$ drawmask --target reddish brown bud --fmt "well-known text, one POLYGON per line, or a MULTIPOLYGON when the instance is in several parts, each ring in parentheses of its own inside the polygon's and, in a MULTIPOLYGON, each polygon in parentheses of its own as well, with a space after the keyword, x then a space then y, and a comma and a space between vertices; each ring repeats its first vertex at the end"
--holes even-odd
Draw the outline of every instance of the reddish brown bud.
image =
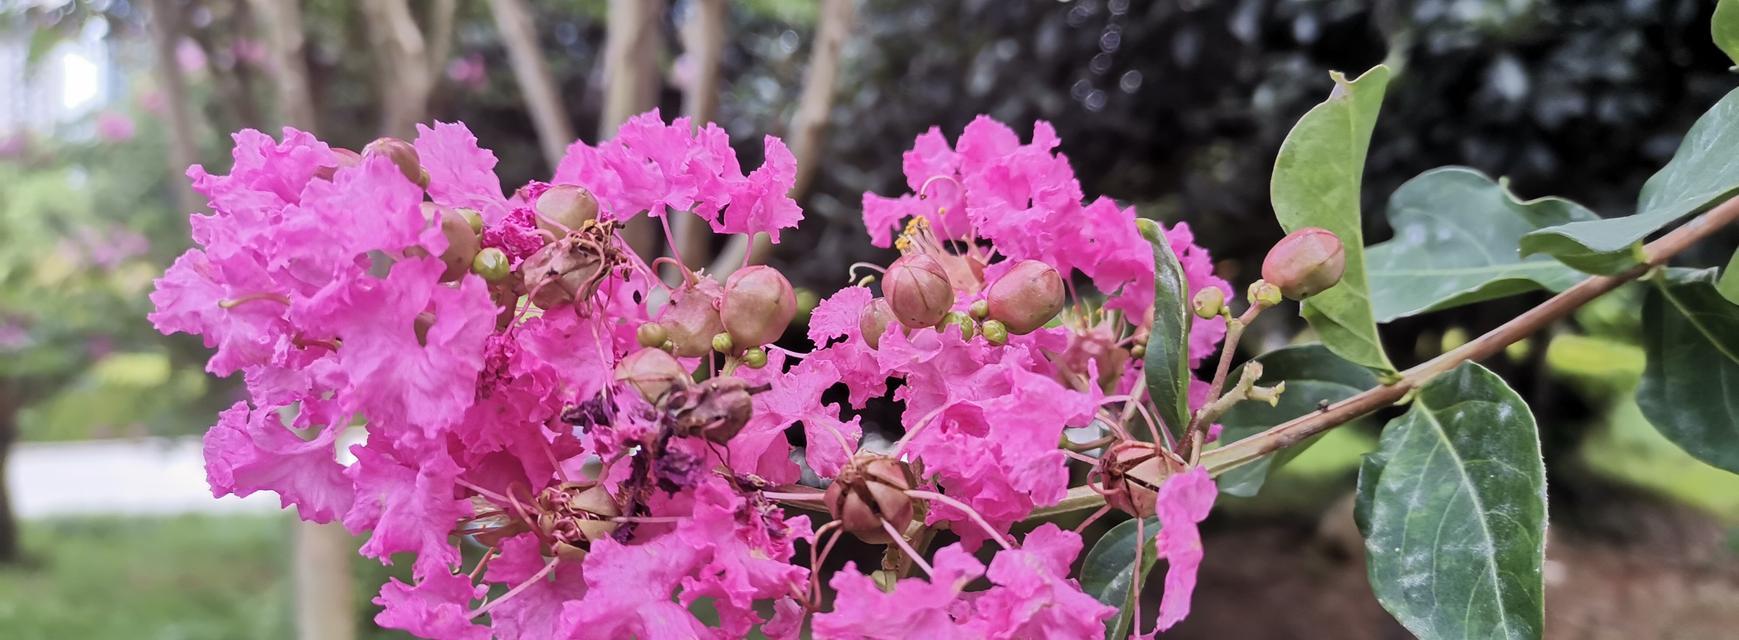
POLYGON ((353 150, 337 147, 331 149, 333 155, 331 164, 319 166, 316 170, 314 176, 319 179, 331 181, 338 170, 355 166, 361 163, 362 156, 353 150))
POLYGON ((866 344, 872 348, 879 348, 879 342, 889 326, 897 323, 893 313, 885 298, 874 298, 860 313, 858 328, 866 344))
POLYGON ((1158 488, 1167 477, 1185 469, 1149 442, 1123 441, 1113 446, 1101 457, 1096 472, 1101 476, 1107 504, 1133 516, 1145 518, 1155 515, 1158 488))
POLYGON ((883 280, 883 293, 895 318, 907 328, 918 329, 932 327, 939 323, 955 303, 955 293, 945 269, 935 258, 923 253, 903 255, 888 267, 883 280))
POLYGON ((987 294, 989 317, 1003 322, 1010 334, 1023 335, 1042 327, 1063 309, 1066 293, 1061 275, 1051 265, 1035 260, 1022 260, 989 287, 987 294))
POLYGON ((904 463, 880 454, 860 453, 845 465, 826 491, 824 498, 830 513, 844 530, 871 544, 888 544, 893 541, 881 523, 886 520, 897 531, 905 531, 914 518, 912 499, 905 492, 915 485, 910 468, 904 463))
POLYGON ((689 374, 673 356, 666 352, 656 348, 643 348, 624 357, 617 365, 614 376, 617 381, 625 382, 637 390, 643 398, 650 402, 658 402, 672 386, 688 380, 689 374))
POLYGON ((704 356, 710 351, 713 337, 724 330, 718 309, 722 288, 717 281, 707 278, 673 292, 672 303, 661 315, 658 323, 664 328, 674 354, 683 357, 695 357, 704 356))
POLYGON ((770 267, 757 265, 738 270, 726 281, 719 311, 719 317, 735 348, 739 349, 772 343, 781 336, 795 315, 797 306, 793 289, 789 281, 778 271, 770 267))
POLYGON ((375 140, 365 147, 362 155, 365 157, 373 155, 384 155, 392 161, 406 178, 421 188, 427 188, 429 181, 429 174, 421 167, 418 153, 412 144, 403 140, 391 137, 383 137, 375 140))
MULTIPOLYGON (((438 221, 442 232, 449 243, 441 258, 446 267, 440 279, 445 282, 455 281, 471 270, 473 261, 481 248, 479 238, 462 215, 454 210, 427 202, 421 204, 425 219, 438 221)), ((419 250, 409 253, 418 254, 423 253, 419 250)))
POLYGON ((1286 298, 1301 300, 1332 287, 1341 280, 1345 267, 1345 252, 1341 240, 1327 229, 1309 227, 1296 230, 1277 243, 1267 254, 1262 267, 1262 279, 1278 287, 1286 298))
POLYGON ((539 196, 534 205, 534 209, 538 217, 537 226, 558 237, 578 228, 586 221, 596 219, 599 209, 598 202, 590 192, 582 187, 571 185, 554 185, 539 196))
POLYGON ((753 415, 752 392, 748 382, 736 377, 708 378, 698 384, 673 391, 665 397, 662 407, 672 418, 676 433, 687 436, 699 436, 716 443, 724 444, 739 433, 753 415))
POLYGON ((523 288, 533 297, 531 302, 548 311, 578 301, 585 302, 590 300, 615 267, 624 261, 614 237, 614 228, 607 222, 600 225, 589 225, 584 229, 543 247, 526 259, 520 266, 523 288))

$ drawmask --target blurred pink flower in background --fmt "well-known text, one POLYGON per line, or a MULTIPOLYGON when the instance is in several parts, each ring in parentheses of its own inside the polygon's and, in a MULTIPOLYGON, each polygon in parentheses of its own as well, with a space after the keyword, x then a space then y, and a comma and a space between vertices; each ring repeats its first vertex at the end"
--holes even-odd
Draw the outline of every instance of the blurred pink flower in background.
POLYGON ((95 123, 97 136, 104 142, 116 143, 129 141, 136 136, 136 127, 134 121, 129 115, 116 111, 105 111, 97 116, 95 123))
POLYGON ((207 63, 207 57, 205 52, 196 42, 189 38, 184 38, 178 45, 175 53, 177 62, 183 71, 189 73, 196 73, 204 70, 207 63))
POLYGON ((229 49, 229 54, 237 65, 264 66, 267 58, 266 48, 262 42, 251 38, 238 37, 231 42, 229 49))
POLYGON ((26 133, 21 132, 0 135, 0 159, 8 159, 22 157, 28 149, 28 138, 26 133))
POLYGON ((446 72, 449 79, 458 86, 471 91, 480 91, 486 87, 488 78, 486 65, 481 54, 477 53, 471 53, 464 56, 453 59, 448 65, 446 72))
POLYGON ((159 89, 155 88, 150 88, 142 90, 138 94, 138 102, 141 108, 152 115, 160 117, 165 114, 165 97, 159 89))
POLYGON ((29 345, 31 341, 28 329, 20 320, 5 318, 0 318, 0 350, 19 350, 29 345))

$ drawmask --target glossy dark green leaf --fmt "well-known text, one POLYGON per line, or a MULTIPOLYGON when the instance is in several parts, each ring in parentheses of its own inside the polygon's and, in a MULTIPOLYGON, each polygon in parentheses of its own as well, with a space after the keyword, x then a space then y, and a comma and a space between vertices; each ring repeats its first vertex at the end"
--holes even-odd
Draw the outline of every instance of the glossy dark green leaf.
POLYGON ((1711 29, 1714 42, 1735 64, 1735 68, 1739 70, 1739 0, 1719 0, 1711 22, 1711 29))
MULTIPOLYGON (((1275 407, 1261 402, 1241 402, 1222 416, 1221 443, 1231 443, 1308 413, 1318 411, 1323 402, 1336 402, 1379 385, 1378 379, 1370 370, 1340 358, 1319 343, 1284 348, 1264 354, 1255 359, 1263 364, 1262 386, 1271 386, 1284 380, 1286 387, 1275 407)), ((1247 463, 1226 472, 1217 478, 1220 490, 1229 495, 1252 496, 1259 492, 1271 470, 1302 451, 1307 444, 1285 448, 1273 456, 1247 463)), ((1238 380, 1242 372, 1241 367, 1228 378, 1238 380)))
POLYGON ((1308 111, 1291 130, 1279 150, 1271 182, 1271 198, 1278 222, 1289 232, 1305 227, 1320 227, 1335 233, 1345 245, 1346 267, 1341 283, 1305 301, 1302 314, 1327 347, 1349 361, 1384 372, 1394 370, 1380 343, 1371 305, 1364 259, 1360 209, 1360 193, 1367 149, 1390 75, 1388 67, 1377 66, 1351 82, 1339 73, 1333 74, 1335 87, 1328 99, 1308 111))
POLYGON ((1535 422, 1525 402, 1495 374, 1470 362, 1422 386, 1409 412, 1386 425, 1377 453, 1367 456, 1361 468, 1355 516, 1365 536, 1370 583, 1378 600, 1403 626, 1420 638, 1540 638, 1543 631, 1543 566, 1546 517, 1544 470, 1535 422))
POLYGON ((1136 519, 1130 519, 1115 526, 1099 539, 1083 560, 1080 582, 1084 591, 1106 605, 1118 608, 1119 614, 1106 622, 1106 640, 1120 640, 1129 637, 1133 598, 1139 595, 1139 589, 1132 589, 1132 584, 1141 584, 1158 560, 1154 540, 1160 528, 1157 518, 1149 518, 1144 521, 1141 533, 1145 536, 1138 581, 1133 570, 1135 562, 1136 519))
POLYGON ((1175 433, 1181 433, 1188 423, 1188 386, 1191 376, 1188 364, 1189 335, 1193 313, 1184 271, 1158 223, 1142 219, 1137 221, 1139 230, 1153 247, 1155 274, 1154 320, 1145 349, 1144 372, 1148 392, 1166 426, 1175 433))
POLYGON ((1541 288, 1560 292, 1585 276, 1548 256, 1521 257, 1518 248, 1522 235, 1541 228, 1578 221, 1600 219, 1593 212, 1573 202, 1559 198, 1517 199, 1506 187, 1475 170, 1463 167, 1444 167, 1425 172, 1402 185, 1389 200, 1388 215, 1394 234, 1393 239, 1367 248, 1367 267, 1376 322, 1508 296, 1541 288))
POLYGON ((1724 97, 1698 120, 1688 132, 1671 161, 1644 184, 1635 215, 1559 225, 1532 232, 1523 237, 1521 247, 1524 255, 1544 253, 1582 271, 1606 274, 1619 272, 1637 265, 1634 246, 1651 234, 1687 216, 1698 213, 1739 192, 1739 162, 1734 161, 1734 149, 1739 147, 1739 89, 1724 97))
POLYGON ((1739 473, 1739 306, 1722 297, 1716 288, 1713 269, 1690 272, 1675 270, 1666 277, 1656 279, 1643 307, 1644 346, 1648 361, 1635 398, 1645 417, 1665 436, 1694 457, 1726 470, 1739 473))
POLYGON ((1739 305, 1739 250, 1736 250, 1721 274, 1716 286, 1719 293, 1729 301, 1739 305))

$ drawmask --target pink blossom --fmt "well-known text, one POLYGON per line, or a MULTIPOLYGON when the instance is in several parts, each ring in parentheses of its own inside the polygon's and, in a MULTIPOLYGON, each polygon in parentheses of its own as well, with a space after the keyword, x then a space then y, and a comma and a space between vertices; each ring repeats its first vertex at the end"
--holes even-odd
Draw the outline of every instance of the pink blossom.
POLYGON ((389 565, 391 553, 416 552, 415 573, 421 579, 445 574, 460 561, 458 550, 449 540, 449 534, 458 519, 471 511, 465 502, 454 497, 455 479, 461 469, 442 452, 423 453, 412 457, 409 464, 367 446, 352 447, 358 460, 344 472, 356 485, 356 501, 343 520, 344 526, 353 533, 372 532, 359 552, 389 565))
POLYGON ((487 87, 488 75, 487 67, 481 54, 473 52, 461 57, 455 58, 448 63, 446 73, 449 80, 462 87, 473 92, 480 91, 487 87))
POLYGON ((238 402, 220 414, 218 422, 206 434, 204 440, 205 469, 213 496, 235 495, 242 498, 262 489, 278 493, 283 507, 295 506, 301 519, 316 522, 330 522, 351 508, 353 497, 351 485, 335 458, 334 441, 338 430, 329 426, 317 427, 313 438, 305 440, 282 422, 276 407, 250 411, 246 402, 238 402))
POLYGON ((119 143, 128 141, 134 138, 136 134, 136 128, 132 119, 124 113, 112 111, 105 111, 97 116, 95 124, 97 135, 102 141, 110 143, 119 143))
POLYGON ((812 618, 814 635, 821 640, 836 638, 891 640, 910 638, 945 639, 984 638, 984 630, 970 624, 970 605, 960 600, 965 587, 984 572, 984 566, 958 545, 950 545, 937 551, 931 564, 935 570, 928 578, 906 578, 898 581, 891 592, 883 592, 870 577, 850 568, 835 573, 829 583, 837 593, 832 611, 817 614, 812 618), (955 613, 966 613, 965 620, 956 620, 955 613))
POLYGON ((807 443, 805 456, 810 468, 821 477, 834 477, 856 449, 862 430, 857 416, 848 421, 840 421, 838 407, 821 403, 821 393, 841 379, 831 363, 824 360, 806 359, 778 378, 771 391, 756 396, 755 428, 781 432, 793 424, 802 423, 807 443))
POLYGON ((374 617, 374 622, 384 628, 403 630, 423 637, 447 640, 486 640, 491 637, 489 628, 474 623, 469 616, 469 603, 484 596, 487 590, 483 585, 474 586, 466 576, 439 573, 420 578, 414 585, 407 585, 394 578, 387 583, 373 602, 384 609, 374 617))
POLYGON ((1208 517, 1218 491, 1207 471, 1199 466, 1183 473, 1172 476, 1164 482, 1157 493, 1157 514, 1162 528, 1157 540, 1158 554, 1168 561, 1164 592, 1158 619, 1158 630, 1165 631, 1188 615, 1198 570, 1203 558, 1203 549, 1197 525, 1208 517))
POLYGON ((429 174, 428 192, 432 201, 443 206, 471 208, 479 212, 487 223, 495 223, 506 213, 507 203, 502 195, 500 182, 493 171, 498 161, 493 152, 479 147, 476 138, 463 123, 444 123, 436 121, 432 126, 417 124, 418 135, 414 142, 422 166, 429 174))
POLYGON ((1088 594, 1069 576, 1071 564, 1082 549, 1082 541, 1077 534, 1059 529, 1055 524, 1047 523, 1027 534, 1019 549, 999 553, 991 563, 986 576, 996 585, 972 601, 976 614, 990 631, 990 638, 1098 638, 1104 635, 1104 621, 1117 614, 1117 609, 1103 604, 1088 594))

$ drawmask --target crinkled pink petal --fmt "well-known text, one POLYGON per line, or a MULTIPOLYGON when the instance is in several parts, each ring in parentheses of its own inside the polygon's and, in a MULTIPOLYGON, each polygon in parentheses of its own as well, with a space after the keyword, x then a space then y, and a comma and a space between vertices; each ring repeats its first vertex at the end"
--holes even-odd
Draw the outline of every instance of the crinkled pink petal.
POLYGON ((765 159, 763 165, 751 172, 744 183, 730 195, 730 206, 724 211, 721 223, 713 226, 716 232, 752 234, 760 232, 767 233, 772 243, 779 243, 780 229, 795 228, 803 217, 802 210, 789 195, 794 185, 796 167, 794 156, 781 140, 771 135, 764 138, 765 159))
POLYGON ((1167 630, 1187 616, 1199 568, 1203 558, 1203 550, 1198 526, 1209 514, 1218 491, 1207 471, 1200 466, 1173 476, 1164 482, 1157 493, 1157 513, 1162 528, 1157 541, 1158 554, 1169 562, 1158 620, 1158 630, 1167 630))
POLYGON ((356 446, 351 449, 358 460, 345 471, 356 487, 356 501, 343 520, 346 529, 357 534, 372 530, 370 537, 358 552, 390 564, 390 554, 405 552, 417 553, 414 567, 416 575, 425 577, 448 572, 461 560, 457 548, 448 540, 460 517, 469 514, 469 504, 454 498, 455 479, 461 470, 444 452, 431 452, 418 456, 417 467, 408 466, 367 446, 356 446))
POLYGON ((968 583, 983 573, 985 567, 958 545, 950 545, 937 551, 931 563, 936 572, 926 578, 907 578, 899 580, 891 593, 882 591, 871 578, 852 567, 835 572, 829 583, 837 593, 832 611, 819 613, 812 617, 812 629, 817 639, 878 639, 897 640, 909 638, 956 639, 983 638, 985 630, 971 620, 957 620, 953 614, 968 583))
POLYGON ((429 175, 428 193, 432 201, 443 206, 471 208, 479 212, 486 222, 494 222, 506 213, 506 202, 502 195, 500 182, 493 171, 498 161, 493 152, 479 147, 477 139, 463 123, 444 123, 436 121, 432 127, 420 123, 416 125, 418 135, 414 142, 420 162, 429 175))
POLYGON ((859 322, 862 311, 874 298, 873 293, 865 286, 853 286, 840 289, 831 296, 820 301, 811 313, 807 335, 816 346, 825 346, 830 340, 842 337, 860 339, 859 322))
POLYGON ((384 609, 374 617, 374 622, 384 628, 402 630, 424 638, 440 640, 486 640, 491 637, 489 628, 474 623, 469 616, 470 601, 484 597, 487 589, 481 585, 474 586, 466 576, 440 572, 420 578, 415 584, 407 585, 394 578, 384 585, 373 602, 384 609))
POLYGON ((996 586, 979 594, 973 603, 977 615, 991 631, 990 638, 1098 638, 1104 635, 1104 621, 1117 613, 1117 609, 1105 605, 1083 591, 1069 575, 1071 564, 1083 546, 1078 534, 1059 529, 1055 524, 1046 523, 1028 534, 1018 549, 999 552, 993 560, 986 575, 996 586))
POLYGON ((351 484, 334 458, 335 429, 322 429, 312 439, 304 440, 284 425, 275 407, 250 411, 246 402, 238 402, 220 414, 218 422, 204 436, 204 454, 207 477, 213 496, 236 495, 243 498, 256 491, 267 490, 278 493, 283 507, 295 505, 301 519, 322 523, 329 522, 350 509, 353 498, 351 484))

